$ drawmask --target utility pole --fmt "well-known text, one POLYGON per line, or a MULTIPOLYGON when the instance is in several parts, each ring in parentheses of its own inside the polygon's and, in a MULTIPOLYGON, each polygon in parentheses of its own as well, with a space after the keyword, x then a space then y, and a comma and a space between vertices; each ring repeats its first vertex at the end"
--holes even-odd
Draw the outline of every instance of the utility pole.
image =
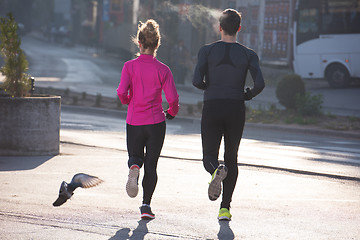
MULTIPOLYGON (((132 12, 133 10, 132 19, 132 27, 130 27, 134 30, 131 32, 135 33, 137 32, 138 20, 139 3, 139 0, 133 0, 133 7, 132 12)), ((134 44, 130 44, 131 52, 134 53, 137 51, 136 46, 134 44)))

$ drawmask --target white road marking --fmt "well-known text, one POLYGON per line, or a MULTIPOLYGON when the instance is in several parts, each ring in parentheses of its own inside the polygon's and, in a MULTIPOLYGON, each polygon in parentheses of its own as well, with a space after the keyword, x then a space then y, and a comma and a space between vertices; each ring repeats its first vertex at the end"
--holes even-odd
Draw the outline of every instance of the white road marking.
POLYGON ((313 143, 308 141, 304 141, 290 140, 282 140, 281 142, 289 143, 294 144, 311 144, 313 143))
POLYGON ((355 142, 347 141, 327 141, 328 143, 335 144, 341 144, 345 145, 356 144, 355 142))

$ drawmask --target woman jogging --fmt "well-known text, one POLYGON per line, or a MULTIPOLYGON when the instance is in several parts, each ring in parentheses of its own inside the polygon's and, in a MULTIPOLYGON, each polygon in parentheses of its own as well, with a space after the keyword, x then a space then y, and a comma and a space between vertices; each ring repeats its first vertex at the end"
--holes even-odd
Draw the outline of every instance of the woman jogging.
POLYGON ((241 27, 241 16, 236 10, 228 9, 223 11, 219 20, 220 24, 219 28, 221 36, 221 40, 203 47, 199 50, 197 66, 196 65, 193 81, 193 85, 198 88, 204 90, 204 103, 201 124, 201 131, 203 151, 203 163, 205 168, 212 176, 208 191, 209 199, 215 201, 221 194, 221 185, 223 185, 222 201, 220 207, 218 218, 220 220, 230 220, 232 216, 230 213, 230 204, 238 176, 237 155, 240 142, 242 137, 245 120, 245 107, 244 100, 250 100, 261 92, 265 86, 261 71, 259 65, 259 61, 258 57, 254 51, 242 45, 236 41, 237 34, 241 27), (218 157, 220 144, 223 136, 225 148, 224 159, 225 165, 219 165, 218 157), (249 69, 254 83, 252 90, 248 88, 244 91, 246 76, 249 69))
POLYGON ((143 201, 140 210, 142 219, 154 219, 156 215, 152 213, 150 205, 153 193, 155 189, 157 181, 157 164, 163 144, 166 129, 165 118, 170 119, 174 118, 178 112, 179 108, 179 97, 175 87, 173 76, 168 66, 164 64, 156 59, 156 52, 160 44, 160 35, 159 26, 154 20, 150 19, 144 23, 139 24, 136 38, 133 40, 138 46, 141 54, 136 58, 125 63, 122 70, 120 83, 116 93, 123 104, 128 104, 128 109, 126 123, 127 148, 129 157, 128 163, 129 171, 128 180, 126 186, 126 190, 128 195, 133 198, 137 196, 138 190, 138 181, 140 172, 140 168, 144 165, 144 174, 142 182, 143 192, 143 201), (168 111, 163 111, 162 104, 162 91, 164 91, 169 107, 168 111))

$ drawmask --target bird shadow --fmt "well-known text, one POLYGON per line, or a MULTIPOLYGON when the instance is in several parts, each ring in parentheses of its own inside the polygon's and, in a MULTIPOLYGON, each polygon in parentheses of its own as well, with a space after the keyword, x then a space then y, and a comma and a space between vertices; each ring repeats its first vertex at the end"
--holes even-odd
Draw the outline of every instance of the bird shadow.
POLYGON ((231 228, 230 229, 229 221, 219 221, 220 228, 218 234, 218 239, 221 240, 231 240, 235 239, 234 233, 233 232, 231 228))
POLYGON ((41 165, 54 157, 55 156, 3 156, 5 157, 0 157, 0 171, 9 171, 28 170, 34 169, 37 167, 41 165))
POLYGON ((117 231, 115 235, 112 237, 108 239, 111 240, 143 240, 145 236, 148 232, 147 223, 151 221, 152 220, 140 220, 139 219, 137 228, 133 230, 131 236, 130 235, 131 229, 129 228, 123 228, 117 231))

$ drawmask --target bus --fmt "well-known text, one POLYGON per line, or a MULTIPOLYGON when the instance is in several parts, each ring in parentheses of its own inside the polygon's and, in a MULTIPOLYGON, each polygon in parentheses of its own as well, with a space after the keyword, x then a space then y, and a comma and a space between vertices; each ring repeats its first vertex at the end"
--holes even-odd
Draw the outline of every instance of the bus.
POLYGON ((360 0, 297 0, 295 7, 293 47, 293 64, 294 72, 304 78, 325 78, 331 87, 337 88, 350 86, 353 79, 360 78, 360 0))

